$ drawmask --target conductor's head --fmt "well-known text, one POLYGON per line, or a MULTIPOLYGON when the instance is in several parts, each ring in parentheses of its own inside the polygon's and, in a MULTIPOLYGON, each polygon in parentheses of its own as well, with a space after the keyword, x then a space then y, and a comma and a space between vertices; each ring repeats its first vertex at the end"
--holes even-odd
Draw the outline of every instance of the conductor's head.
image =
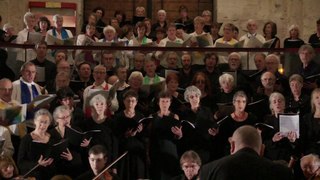
POLYGON ((252 149, 258 153, 260 155, 262 151, 261 150, 262 146, 262 142, 261 137, 256 128, 246 125, 247 126, 242 126, 237 129, 233 134, 233 135, 229 140, 231 146, 230 153, 233 154, 240 150, 244 148, 248 148, 252 149))

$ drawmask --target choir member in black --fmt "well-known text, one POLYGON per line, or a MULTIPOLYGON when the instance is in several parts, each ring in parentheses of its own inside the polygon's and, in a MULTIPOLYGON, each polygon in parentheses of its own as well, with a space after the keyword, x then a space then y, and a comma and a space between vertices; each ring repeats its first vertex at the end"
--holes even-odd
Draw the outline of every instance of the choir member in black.
POLYGON ((287 112, 297 113, 299 114, 301 118, 306 114, 310 112, 310 96, 303 92, 302 93, 303 82, 303 78, 298 74, 294 74, 290 76, 289 80, 290 90, 291 90, 290 94, 286 99, 286 108, 287 112))
POLYGON ((40 109, 35 113, 34 118, 35 130, 30 133, 24 136, 21 140, 18 155, 17 163, 22 174, 26 173, 38 164, 40 166, 33 171, 29 174, 37 179, 50 179, 55 173, 55 168, 53 163, 54 159, 52 158, 47 158, 42 154, 37 154, 34 152, 36 147, 33 142, 41 143, 51 145, 54 143, 54 139, 51 136, 47 131, 47 130, 53 119, 49 111, 44 109, 40 109))
POLYGON ((183 94, 181 94, 178 88, 179 86, 179 82, 178 75, 175 73, 169 73, 166 78, 166 83, 167 91, 171 96, 172 97, 170 109, 172 112, 180 116, 181 116, 182 112, 186 109, 186 103, 188 102, 185 102, 183 94))
POLYGON ((288 162, 289 162, 290 158, 294 151, 293 147, 297 144, 296 139, 297 141, 297 134, 294 132, 290 132, 286 134, 280 132, 279 121, 278 117, 280 113, 284 113, 285 111, 285 99, 284 97, 281 93, 275 92, 270 95, 269 99, 270 109, 272 113, 271 115, 266 115, 264 119, 265 119, 265 123, 273 127, 274 129, 268 133, 262 136, 265 146, 265 157, 266 157, 273 160, 284 160, 288 162))
MULTIPOLYGON (((90 166, 90 170, 82 174, 75 179, 77 180, 87 180, 95 178, 95 177, 103 171, 107 167, 108 157, 108 153, 105 147, 101 145, 96 145, 92 147, 91 147, 88 153, 88 158, 90 166)), ((103 173, 96 179, 110 180, 117 180, 119 179, 110 169, 108 170, 107 170, 103 173)))
POLYGON ((71 87, 64 87, 60 89, 59 89, 56 94, 57 95, 55 100, 50 106, 51 112, 53 112, 55 108, 61 105, 65 105, 65 106, 69 107, 70 110, 72 114, 71 117, 71 124, 82 129, 83 129, 84 123, 84 116, 82 108, 82 105, 81 108, 75 104, 74 99, 74 92, 69 88, 71 87))
POLYGON ((212 113, 217 111, 217 107, 214 99, 212 94, 211 83, 207 75, 203 72, 197 72, 194 76, 192 81, 191 84, 192 85, 196 86, 201 92, 201 96, 200 101, 201 106, 202 106, 206 107, 210 109, 212 113))
MULTIPOLYGON (((226 105, 231 105, 232 103, 234 94, 236 91, 235 92, 234 78, 233 76, 227 73, 223 74, 219 77, 220 91, 216 94, 214 98, 217 104, 226 105)), ((218 110, 220 111, 216 111, 214 115, 214 118, 218 120, 225 117, 227 114, 220 109, 218 110)))
POLYGON ((124 180, 137 179, 142 178, 142 179, 146 178, 147 169, 146 168, 146 136, 142 131, 144 128, 143 124, 138 121, 145 117, 139 112, 135 110, 135 108, 138 102, 138 94, 134 91, 130 90, 123 94, 123 100, 125 107, 125 109, 114 116, 113 123, 114 131, 119 140, 119 154, 128 151, 128 153, 119 164, 119 169, 118 173, 121 179, 124 180))
POLYGON ((56 124, 57 124, 55 128, 51 129, 49 132, 51 136, 57 143, 64 139, 68 139, 68 148, 66 152, 63 152, 62 157, 61 159, 57 159, 55 162, 56 168, 58 174, 64 174, 68 175, 72 177, 76 177, 78 173, 78 172, 74 171, 74 169, 82 170, 82 163, 81 159, 80 152, 81 147, 88 147, 91 140, 85 139, 84 138, 80 145, 80 142, 73 142, 72 139, 69 139, 68 138, 70 137, 70 133, 75 133, 73 129, 79 130, 78 128, 71 125, 71 117, 72 115, 70 110, 68 106, 61 105, 63 106, 59 106, 54 110, 53 115, 56 124))
POLYGON ((214 144, 215 137, 217 133, 217 127, 216 123, 213 118, 213 115, 209 108, 204 106, 200 105, 201 91, 195 86, 189 86, 186 90, 184 94, 185 100, 190 103, 190 107, 184 112, 181 119, 186 121, 182 128, 183 136, 181 140, 182 146, 182 152, 189 150, 193 150, 197 152, 201 158, 203 162, 208 162, 214 159, 216 155, 214 144))
POLYGON ((257 120, 256 116, 249 112, 245 112, 246 106, 248 101, 247 96, 243 91, 238 91, 233 95, 233 100, 234 112, 229 115, 225 118, 220 121, 219 125, 219 134, 218 134, 221 145, 222 150, 225 155, 229 154, 229 150, 230 148, 228 140, 229 137, 231 137, 235 130, 240 127, 244 125, 250 125, 254 126, 256 124, 257 120))
POLYGON ((12 81, 16 80, 15 79, 15 74, 11 68, 7 65, 8 53, 7 51, 1 48, 0 51, 0 79, 5 78, 7 78, 11 80, 12 81))
POLYGON ((150 139, 150 149, 151 171, 151 175, 152 179, 161 179, 166 180, 171 178, 179 174, 179 158, 177 145, 180 138, 182 138, 182 132, 179 119, 179 116, 171 112, 169 109, 171 102, 172 97, 170 93, 166 92, 160 92, 159 97, 158 104, 160 108, 158 112, 152 115, 153 117, 151 124, 149 125, 150 139))
POLYGON ((300 35, 299 27, 296 25, 294 24, 289 27, 289 37, 284 40, 284 48, 300 48, 304 43, 304 42, 301 38, 300 40, 299 33, 300 35))
POLYGON ((202 70, 208 77, 210 81, 212 89, 212 93, 214 94, 218 92, 219 90, 219 77, 221 74, 220 70, 217 67, 217 66, 219 62, 219 58, 217 54, 213 53, 209 53, 205 55, 204 62, 205 66, 203 70, 202 70))
POLYGON ((151 104, 148 98, 148 94, 145 92, 141 90, 141 88, 143 81, 143 77, 142 73, 138 71, 135 71, 131 73, 128 79, 128 81, 129 87, 126 88, 117 95, 118 100, 119 104, 119 108, 117 112, 120 112, 124 110, 125 108, 123 98, 124 100, 123 94, 130 90, 135 91, 138 95, 138 100, 136 109, 140 112, 144 114, 145 116, 149 115, 153 111, 150 107, 150 103, 151 104))
POLYGON ((186 151, 181 157, 180 160, 180 164, 182 171, 183 169, 184 174, 177 176, 171 179, 172 180, 198 180, 199 178, 199 172, 201 165, 201 160, 198 154, 195 152, 191 150, 190 151, 186 151))
POLYGON ((181 57, 181 63, 182 67, 179 71, 179 87, 184 89, 185 88, 189 86, 192 80, 193 76, 195 72, 194 73, 194 68, 192 66, 192 58, 191 54, 187 52, 183 52, 182 56, 181 57))
POLYGON ((316 28, 317 26, 316 31, 316 33, 312 34, 309 38, 308 42, 315 48, 319 48, 320 46, 320 20, 319 18, 316 22, 316 28))
POLYGON ((314 48, 310 45, 304 45, 299 48, 299 57, 301 61, 302 64, 300 66, 296 71, 296 73, 301 75, 304 79, 303 91, 304 91, 307 93, 311 93, 313 89, 317 87, 317 84, 319 84, 318 80, 320 75, 320 65, 315 62, 314 60, 315 56, 315 52, 314 48))
POLYGON ((306 136, 305 140, 306 154, 309 153, 314 153, 319 155, 320 153, 320 143, 319 145, 320 137, 320 90, 319 88, 315 88, 317 89, 314 89, 311 95, 311 112, 306 115, 303 119, 303 121, 306 125, 305 126, 305 130, 306 136))
MULTIPOLYGON (((90 144, 91 147, 98 144, 102 145, 106 148, 109 153, 108 154, 108 159, 111 163, 118 155, 118 143, 116 138, 113 132, 112 133, 111 118, 106 115, 108 110, 108 106, 107 105, 108 103, 106 97, 100 94, 98 94, 94 96, 89 100, 89 103, 91 111, 91 116, 90 118, 85 120, 84 131, 99 130, 102 132, 92 133, 90 137, 92 137, 90 144)), ((116 169, 116 168, 112 169, 115 173, 116 169)))

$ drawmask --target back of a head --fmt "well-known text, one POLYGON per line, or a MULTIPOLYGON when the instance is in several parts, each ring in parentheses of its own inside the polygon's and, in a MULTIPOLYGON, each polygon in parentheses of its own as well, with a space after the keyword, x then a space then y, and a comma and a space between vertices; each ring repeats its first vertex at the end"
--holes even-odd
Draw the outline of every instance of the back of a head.
POLYGON ((256 128, 246 125, 247 126, 242 126, 237 129, 233 134, 232 138, 235 143, 236 149, 239 150, 246 147, 250 148, 254 150, 258 153, 260 153, 260 150, 262 143, 261 137, 256 128))

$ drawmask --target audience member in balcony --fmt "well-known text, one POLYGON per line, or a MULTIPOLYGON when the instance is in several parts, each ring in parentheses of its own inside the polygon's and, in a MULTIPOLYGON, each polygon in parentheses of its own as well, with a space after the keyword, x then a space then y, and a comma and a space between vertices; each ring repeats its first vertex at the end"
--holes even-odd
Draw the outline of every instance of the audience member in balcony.
POLYGON ((188 9, 185 5, 181 5, 179 8, 179 16, 180 16, 176 21, 175 19, 175 23, 180 24, 182 24, 183 28, 186 32, 187 33, 192 33, 194 30, 193 19, 189 18, 188 13, 188 9))
POLYGON ((234 32, 233 38, 239 41, 239 28, 238 27, 234 25, 234 30, 233 34, 234 32))
POLYGON ((309 38, 308 42, 315 48, 319 48, 320 46, 320 20, 319 18, 316 22, 316 27, 317 25, 316 32, 317 33, 312 34, 309 38))
POLYGON ((152 32, 152 23, 151 19, 147 18, 146 17, 143 21, 146 25, 147 29, 146 30, 146 37, 153 40, 153 42, 156 38, 156 32, 152 32))
MULTIPOLYGON (((211 35, 206 33, 203 28, 204 28, 205 24, 205 18, 201 17, 202 16, 198 16, 194 18, 194 27, 195 31, 193 33, 189 34, 194 37, 200 36, 206 34, 208 35, 209 45, 209 46, 213 46, 213 43, 211 35)), ((192 45, 200 46, 199 45, 198 43, 197 43, 193 44, 192 45)))
POLYGON ((99 39, 103 38, 103 28, 107 25, 103 22, 103 18, 105 14, 105 13, 104 9, 101 7, 96 7, 93 11, 93 13, 95 13, 97 21, 96 22, 96 30, 97 28, 96 34, 99 39))
POLYGON ((37 28, 37 32, 40 32, 44 38, 42 39, 44 40, 46 36, 47 32, 51 27, 51 24, 49 20, 46 16, 41 16, 43 17, 40 17, 38 22, 37 25, 38 25, 37 28))
POLYGON ((112 17, 109 22, 109 25, 115 28, 117 33, 117 34, 121 34, 121 32, 118 32, 121 30, 118 19, 116 17, 112 17))
POLYGON ((161 41, 162 40, 166 37, 166 30, 164 28, 160 27, 158 27, 155 32, 155 39, 154 41, 158 46, 161 41))
POLYGON ((16 36, 14 28, 11 24, 7 23, 5 25, 4 23, 3 29, 5 32, 4 36, 3 38, 4 42, 15 42, 17 37, 17 34, 16 36))
POLYGON ((298 54, 299 52, 299 57, 302 63, 295 72, 298 74, 299 74, 305 79, 303 87, 303 91, 307 92, 308 93, 312 92, 312 90, 318 86, 319 82, 320 67, 315 61, 315 52, 314 48, 310 45, 302 45, 299 49, 298 54))
POLYGON ((133 26, 136 26, 138 22, 142 22, 145 18, 146 17, 145 12, 146 14, 145 9, 145 8, 141 6, 137 6, 139 7, 136 7, 135 11, 135 15, 133 16, 132 23, 133 26))
POLYGON ((284 48, 300 48, 304 43, 304 41, 299 37, 300 35, 300 31, 298 25, 297 25, 294 24, 289 27, 289 37, 284 40, 284 48))
MULTIPOLYGON (((27 12, 24 16, 24 23, 26 27, 27 28, 25 28, 19 32, 18 31, 16 42, 18 44, 30 44, 33 42, 28 41, 28 36, 29 32, 35 32, 36 20, 36 18, 34 14, 30 12, 27 12)), ((17 56, 17 60, 19 61, 26 62, 36 58, 36 54, 33 49, 27 49, 26 51, 21 49, 22 50, 18 50, 17 56), (25 54, 26 53, 28 54, 25 54)))
POLYGON ((122 42, 123 40, 126 44, 127 46, 128 44, 128 42, 132 39, 134 38, 134 33, 133 26, 131 24, 127 24, 125 25, 120 29, 122 29, 122 33, 119 36, 122 42))
MULTIPOLYGON (((176 37, 176 25, 172 23, 171 22, 168 26, 166 34, 167 34, 167 37, 161 40, 159 44, 158 43, 158 47, 164 47, 168 46, 167 43, 169 42, 178 44, 182 44, 183 42, 183 40, 179 38, 176 37)), ((160 62, 163 58, 163 56, 162 56, 164 53, 160 51, 157 51, 155 55, 157 59, 160 59, 160 62)))
POLYGON ((210 33, 211 31, 212 19, 212 15, 211 11, 207 10, 205 10, 202 12, 202 16, 205 20, 205 23, 204 28, 203 28, 206 33, 210 33))
POLYGON ((213 40, 213 43, 215 43, 217 39, 221 38, 222 37, 219 33, 221 25, 219 23, 215 22, 213 22, 210 28, 210 34, 213 40))
MULTIPOLYGON (((95 37, 96 28, 95 25, 86 24, 86 32, 87 33, 78 35, 76 43, 76 45, 81 46, 88 46, 95 45, 93 44, 99 40, 97 39, 99 38, 95 37)), ((76 50, 76 61, 83 61, 83 60, 91 64, 91 67, 95 67, 94 66, 99 63, 94 59, 94 55, 92 50, 76 50)))
POLYGON ((189 86, 191 82, 195 72, 195 70, 192 66, 192 58, 191 54, 187 52, 183 52, 182 56, 181 57, 181 63, 182 67, 179 72, 179 87, 183 89, 184 89, 189 86))
MULTIPOLYGON (((224 46, 220 44, 223 44, 229 45, 231 46, 235 45, 238 41, 237 40, 233 38, 234 33, 234 25, 230 23, 226 23, 223 28, 223 37, 220 38, 215 41, 214 47, 222 47, 224 46)), ((228 63, 226 55, 220 55, 220 59, 219 63, 228 63)))
POLYGON ((81 28, 81 33, 84 34, 86 33, 86 26, 88 25, 95 26, 96 28, 97 24, 96 26, 97 22, 97 18, 96 13, 91 13, 88 17, 88 18, 84 23, 81 28))
POLYGON ((163 27, 161 28, 167 29, 167 24, 168 26, 166 19, 167 14, 165 10, 161 9, 162 10, 158 10, 157 15, 157 22, 151 26, 153 27, 151 28, 152 32, 156 32, 156 29, 159 27, 163 27))
POLYGON ((37 67, 37 76, 36 81, 39 85, 44 86, 48 85, 51 80, 51 82, 55 79, 56 71, 56 64, 50 61, 46 58, 47 54, 47 43, 44 41, 42 41, 35 45, 35 50, 37 55, 38 56, 34 59, 30 61, 37 67))
MULTIPOLYGON (((69 30, 64 28, 63 25, 63 16, 57 14, 53 16, 53 29, 48 30, 47 33, 47 34, 55 37, 59 39, 65 40, 69 38, 72 38, 73 36, 72 32, 69 30)), ((50 45, 52 45, 51 43, 50 45)))
POLYGON ((145 45, 149 43, 152 43, 152 40, 146 37, 146 31, 147 27, 145 23, 143 22, 138 22, 136 25, 137 37, 133 38, 135 39, 130 40, 128 45, 131 46, 136 46, 145 45))
POLYGON ((276 23, 272 22, 273 21, 270 21, 266 22, 263 28, 264 37, 266 41, 273 39, 274 39, 273 43, 271 44, 270 48, 280 48, 280 39, 276 36, 277 32, 277 27, 276 23))
POLYGON ((120 10, 116 10, 114 14, 114 17, 118 19, 119 25, 119 26, 121 29, 124 25, 129 24, 131 23, 127 21, 126 17, 126 13, 124 11, 120 10))
MULTIPOLYGON (((239 41, 240 41, 244 40, 245 42, 244 43, 244 47, 250 47, 248 46, 248 44, 249 40, 254 37, 258 40, 263 43, 265 42, 265 38, 260 34, 257 33, 258 27, 257 22, 255 20, 251 19, 250 18, 247 22, 247 27, 248 33, 247 33, 240 38, 239 41)), ((249 48, 254 48, 256 47, 251 47, 249 48)))

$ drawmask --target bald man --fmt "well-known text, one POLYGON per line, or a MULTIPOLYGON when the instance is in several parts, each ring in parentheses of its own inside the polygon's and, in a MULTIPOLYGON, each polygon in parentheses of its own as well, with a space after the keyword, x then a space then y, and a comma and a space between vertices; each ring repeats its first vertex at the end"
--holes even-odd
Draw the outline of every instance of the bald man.
POLYGON ((230 151, 231 155, 225 157, 207 164, 203 166, 202 170, 200 173, 200 180, 232 180, 236 179, 239 180, 243 179, 248 180, 271 180, 269 179, 276 180, 284 180, 284 179, 288 180, 293 179, 293 175, 290 170, 290 169, 282 165, 274 163, 271 161, 262 157, 262 142, 261 137, 257 130, 253 127, 249 126, 242 126, 236 130, 233 135, 229 140, 231 147, 230 151))

